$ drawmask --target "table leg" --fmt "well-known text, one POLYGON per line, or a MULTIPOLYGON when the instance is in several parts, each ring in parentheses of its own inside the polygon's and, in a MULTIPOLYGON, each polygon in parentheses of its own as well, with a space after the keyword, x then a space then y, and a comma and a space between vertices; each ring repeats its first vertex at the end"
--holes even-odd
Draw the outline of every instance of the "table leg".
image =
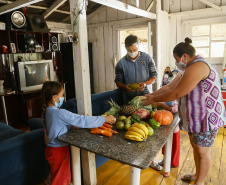
POLYGON ((96 173, 96 169, 95 154, 84 149, 81 149, 82 163, 83 179, 83 181, 84 185, 96 185, 97 183, 96 173))
POLYGON ((81 170, 80 155, 80 148, 74 147, 76 146, 71 146, 71 152, 72 168, 72 176, 73 184, 76 185, 81 185, 81 170))
POLYGON ((171 133, 165 145, 164 161, 164 165, 163 174, 165 177, 169 177, 170 176, 171 160, 172 147, 173 133, 171 133))
POLYGON ((130 166, 130 172, 129 181, 129 185, 140 185, 140 177, 141 169, 134 167, 130 166))
POLYGON ((8 126, 8 121, 6 109, 5 101, 4 96, 1 96, 3 109, 4 113, 5 121, 8 126))

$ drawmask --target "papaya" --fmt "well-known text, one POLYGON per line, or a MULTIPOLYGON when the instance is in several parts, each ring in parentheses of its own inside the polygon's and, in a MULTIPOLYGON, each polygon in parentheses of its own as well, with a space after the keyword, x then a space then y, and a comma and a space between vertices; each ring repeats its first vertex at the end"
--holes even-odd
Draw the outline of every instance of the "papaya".
POLYGON ((129 86, 131 89, 136 90, 140 88, 140 84, 136 83, 132 83, 134 84, 130 84, 129 86))

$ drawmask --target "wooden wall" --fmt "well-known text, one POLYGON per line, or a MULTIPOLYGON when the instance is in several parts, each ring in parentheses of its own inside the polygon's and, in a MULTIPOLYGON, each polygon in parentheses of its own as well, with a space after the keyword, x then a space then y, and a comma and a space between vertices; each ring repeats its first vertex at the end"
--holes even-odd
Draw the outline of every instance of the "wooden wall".
MULTIPOLYGON (((169 13, 181 12, 194 10, 201 9, 210 8, 209 6, 197 0, 163 0, 162 2, 162 6, 163 10, 168 12, 169 13)), ((207 0, 210 2, 214 3, 215 5, 222 6, 226 5, 226 0, 207 0)))
MULTIPOLYGON (((119 36, 119 29, 137 27, 148 27, 148 22, 151 22, 152 36, 152 46, 155 48, 155 44, 156 40, 155 35, 155 21, 151 20, 127 13, 118 10, 103 6, 91 14, 87 16, 88 32, 88 40, 93 43, 93 58, 94 80, 94 92, 97 93, 109 90, 115 89, 116 87, 114 80, 115 76, 115 66, 117 62, 120 58, 118 49, 118 45, 117 41, 119 36)), ((153 0, 141 0, 140 3, 140 9, 146 10, 152 1, 153 0)), ((126 3, 131 5, 132 0, 120 0, 126 3)), ((157 49, 153 49, 153 58, 156 59, 156 50, 157 49)), ((150 12, 155 12, 155 6, 153 6, 150 12)))

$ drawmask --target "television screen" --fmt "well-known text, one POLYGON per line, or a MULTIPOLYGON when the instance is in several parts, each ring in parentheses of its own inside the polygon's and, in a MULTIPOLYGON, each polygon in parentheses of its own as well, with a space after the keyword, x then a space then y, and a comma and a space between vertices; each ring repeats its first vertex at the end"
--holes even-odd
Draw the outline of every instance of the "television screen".
POLYGON ((49 63, 37 63, 35 64, 25 64, 24 67, 26 83, 26 87, 37 85, 43 84, 46 81, 50 80, 50 70, 49 63))

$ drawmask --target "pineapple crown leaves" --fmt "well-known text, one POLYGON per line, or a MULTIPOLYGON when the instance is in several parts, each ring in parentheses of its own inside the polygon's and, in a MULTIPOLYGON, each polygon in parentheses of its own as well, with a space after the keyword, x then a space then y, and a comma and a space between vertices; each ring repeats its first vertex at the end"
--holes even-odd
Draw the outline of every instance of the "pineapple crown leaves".
POLYGON ((111 107, 120 108, 120 107, 117 103, 112 100, 112 99, 111 97, 111 101, 107 101, 107 104, 111 107))

